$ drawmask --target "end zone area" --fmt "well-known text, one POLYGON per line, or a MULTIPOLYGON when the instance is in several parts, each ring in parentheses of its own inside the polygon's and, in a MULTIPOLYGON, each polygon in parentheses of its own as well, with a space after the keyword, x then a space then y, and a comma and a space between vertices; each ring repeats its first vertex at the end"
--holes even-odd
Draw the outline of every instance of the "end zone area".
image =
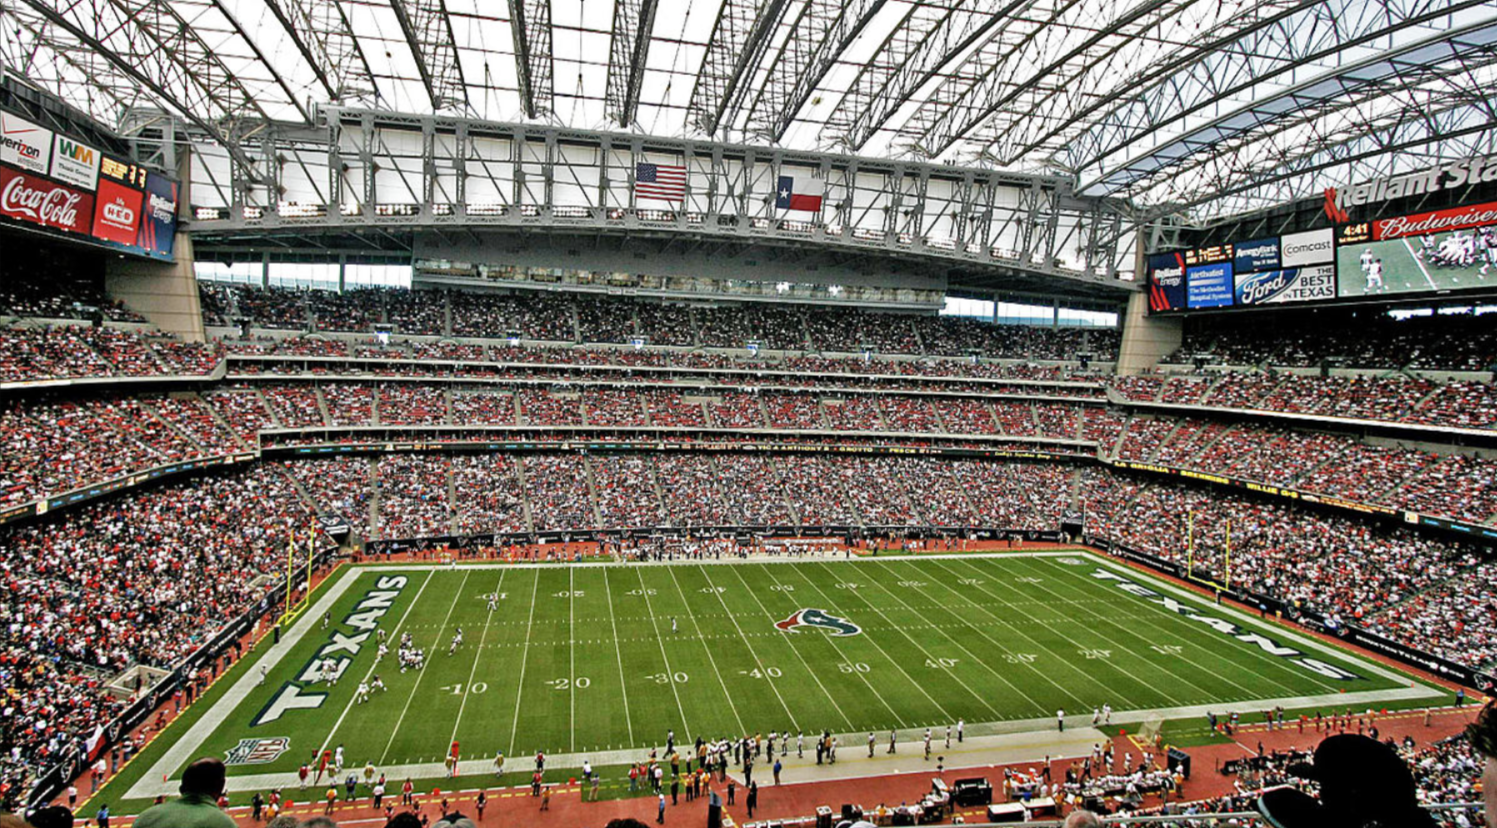
POLYGON ((1084 549, 1001 553, 631 564, 370 565, 346 567, 323 587, 278 643, 246 657, 197 719, 162 735, 170 744, 140 757, 148 765, 107 792, 128 807, 174 791, 182 766, 201 755, 217 755, 229 763, 229 791, 298 788, 297 768, 326 749, 344 748, 343 778, 369 764, 392 779, 441 779, 450 746, 458 743, 462 775, 492 774, 495 753, 503 751, 513 784, 527 781, 536 752, 547 753, 547 769, 623 765, 675 741, 780 733, 837 734, 843 750, 862 754, 871 730, 882 748, 893 731, 902 743, 963 721, 967 736, 1058 730, 1061 709, 1068 728, 1090 727, 1093 709, 1110 705, 1114 724, 1273 708, 1385 707, 1437 702, 1448 695, 1375 662, 1223 605, 1084 549), (404 633, 426 654, 424 668, 401 671, 394 655, 404 633), (377 674, 388 689, 357 702, 358 684, 377 674), (337 683, 323 681, 317 665, 335 663, 337 683), (379 629, 385 631, 389 655, 376 659, 379 629))

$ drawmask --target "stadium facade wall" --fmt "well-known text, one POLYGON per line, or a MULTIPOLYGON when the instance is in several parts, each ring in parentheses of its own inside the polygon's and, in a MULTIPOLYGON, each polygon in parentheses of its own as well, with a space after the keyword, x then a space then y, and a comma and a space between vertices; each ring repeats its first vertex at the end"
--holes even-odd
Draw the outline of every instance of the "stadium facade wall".
POLYGON ((477 231, 479 242, 456 240, 451 245, 418 233, 414 253, 415 258, 441 259, 479 264, 547 268, 561 267, 602 272, 617 271, 641 272, 656 275, 774 282, 787 281, 825 285, 868 286, 946 291, 947 279, 901 268, 893 260, 887 272, 870 273, 834 263, 829 255, 785 256, 771 249, 730 258, 717 255, 710 249, 694 249, 688 244, 682 251, 637 251, 622 261, 617 250, 587 248, 580 242, 568 246, 530 237, 520 244, 513 237, 489 236, 477 231))
POLYGON ((1116 371, 1121 376, 1133 376, 1154 368, 1167 355, 1178 349, 1183 341, 1184 331, 1183 320, 1177 317, 1151 316, 1148 311, 1148 296, 1142 292, 1134 292, 1129 298, 1122 325, 1122 337, 1116 371))
POLYGON ((186 232, 178 231, 175 242, 176 260, 172 264, 128 257, 108 257, 106 266, 105 287, 108 296, 123 302, 165 332, 177 335, 187 342, 201 343, 206 341, 197 282, 195 276, 191 237, 186 232))

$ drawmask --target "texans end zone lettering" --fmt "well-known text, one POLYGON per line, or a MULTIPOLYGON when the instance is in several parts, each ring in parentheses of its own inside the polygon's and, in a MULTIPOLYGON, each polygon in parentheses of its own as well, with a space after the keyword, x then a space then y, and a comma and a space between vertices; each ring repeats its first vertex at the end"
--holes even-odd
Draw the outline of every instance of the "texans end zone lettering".
POLYGON ((285 682, 272 698, 254 717, 250 726, 256 727, 276 721, 289 711, 321 708, 327 693, 304 691, 324 678, 323 666, 330 662, 335 666, 330 679, 335 682, 347 669, 377 628, 379 619, 387 614, 400 592, 408 583, 407 576, 385 576, 378 578, 373 589, 367 591, 351 613, 330 634, 328 643, 317 651, 292 680, 285 682))
POLYGON ((1109 571, 1098 568, 1092 574, 1092 578, 1114 583, 1119 589, 1164 607, 1184 617, 1201 623, 1225 635, 1255 646, 1268 654, 1280 657, 1308 671, 1327 678, 1344 681, 1356 680, 1362 677, 1334 665, 1312 658, 1293 648, 1279 643, 1256 632, 1244 629, 1236 624, 1219 617, 1208 615, 1194 608, 1109 571))

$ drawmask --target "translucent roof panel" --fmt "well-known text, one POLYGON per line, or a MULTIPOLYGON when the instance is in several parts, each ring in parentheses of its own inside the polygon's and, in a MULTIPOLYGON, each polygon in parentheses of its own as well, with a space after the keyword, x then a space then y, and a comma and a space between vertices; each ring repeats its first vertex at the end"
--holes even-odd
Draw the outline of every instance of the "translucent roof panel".
POLYGON ((1497 46, 1497 4, 1484 0, 695 0, 73 0, 0 0, 0 58, 5 66, 111 124, 139 106, 166 108, 227 139, 258 119, 309 123, 322 103, 720 140, 1072 176, 1080 194, 1128 199, 1139 207, 1215 214, 1253 199, 1283 197, 1285 185, 1350 174, 1346 164, 1326 162, 1307 172, 1304 158, 1355 158, 1360 172, 1396 163, 1397 150, 1368 151, 1368 137, 1421 116, 1430 133, 1401 143, 1422 153, 1463 152, 1483 139, 1468 116, 1448 116, 1462 131, 1445 142, 1440 119, 1422 116, 1480 106, 1497 46))

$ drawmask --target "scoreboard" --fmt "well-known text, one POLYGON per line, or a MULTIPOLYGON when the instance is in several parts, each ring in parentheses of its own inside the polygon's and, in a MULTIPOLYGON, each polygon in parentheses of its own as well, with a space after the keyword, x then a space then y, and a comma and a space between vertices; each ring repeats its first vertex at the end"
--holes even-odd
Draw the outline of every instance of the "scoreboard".
POLYGON ((1246 309, 1255 307, 1448 294, 1455 291, 1497 291, 1497 201, 1358 222, 1343 220, 1334 227, 1151 255, 1145 264, 1150 313, 1183 313, 1219 309, 1246 309))
POLYGON ((1163 313, 1313 302, 1337 298, 1333 230, 1326 229, 1226 243, 1150 256, 1147 262, 1147 280, 1151 313, 1163 313))
POLYGON ((0 111, 0 221, 16 222, 83 239, 109 248, 172 262, 180 188, 179 182, 123 159, 117 158, 65 134, 57 133, 8 112, 0 111))

